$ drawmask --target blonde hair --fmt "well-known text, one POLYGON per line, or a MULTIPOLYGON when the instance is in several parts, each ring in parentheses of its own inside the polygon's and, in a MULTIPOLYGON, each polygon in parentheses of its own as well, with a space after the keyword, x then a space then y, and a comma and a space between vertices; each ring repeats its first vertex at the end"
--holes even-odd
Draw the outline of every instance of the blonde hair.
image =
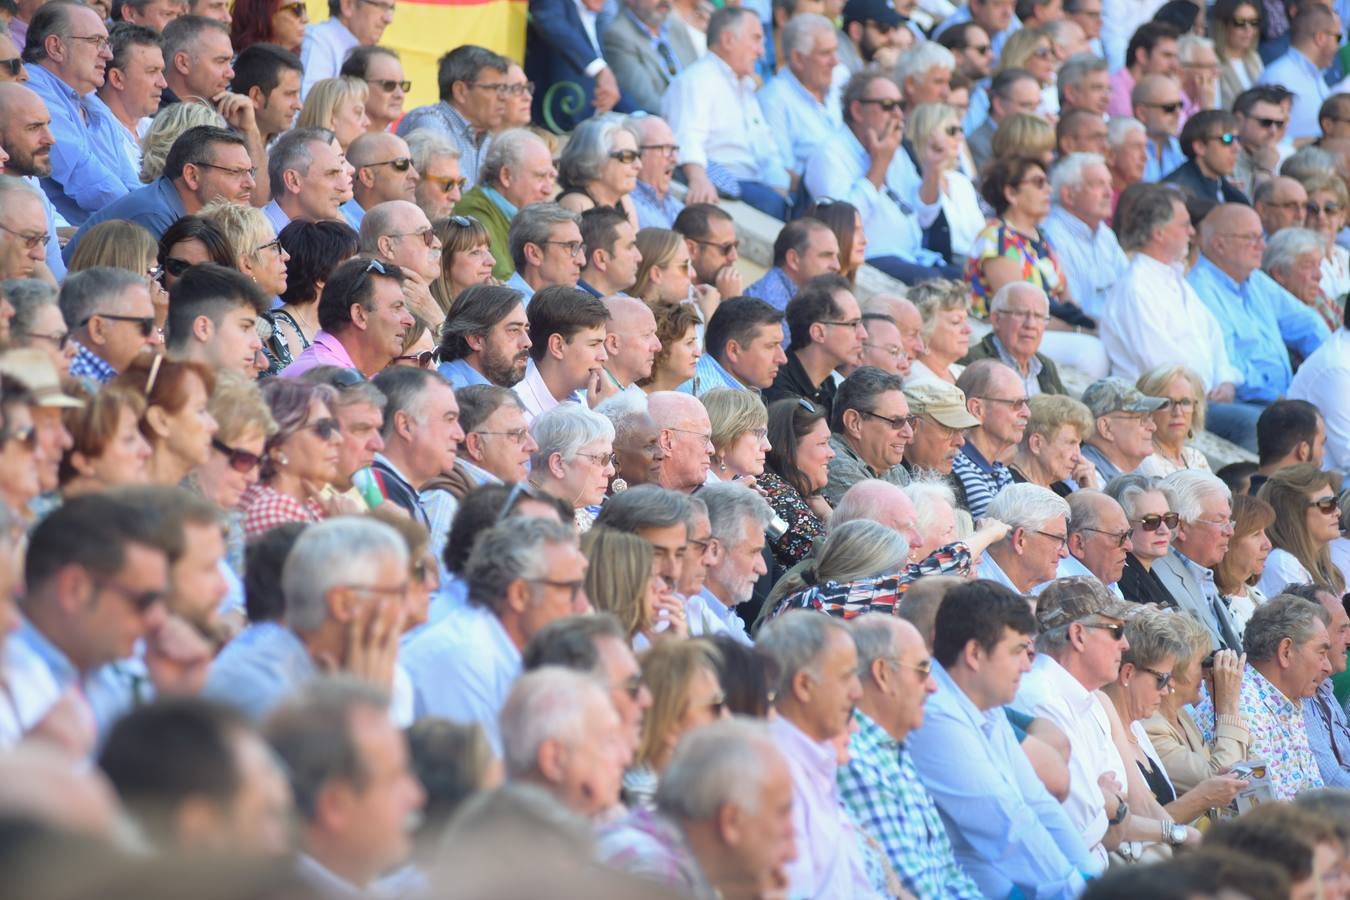
POLYGON ((926 103, 918 106, 907 117, 905 127, 905 136, 916 147, 925 147, 930 137, 945 121, 954 120, 959 124, 961 120, 961 114, 957 108, 945 103, 926 103))
POLYGON ((228 129, 228 123, 215 109, 203 101, 192 99, 170 105, 156 114, 149 129, 141 141, 142 161, 139 176, 142 182, 148 184, 162 175, 168 153, 176 139, 192 127, 211 126, 228 129))
POLYGON ((76 248, 67 270, 72 273, 99 266, 107 266, 126 270, 144 276, 156 262, 158 249, 157 244, 150 232, 138 224, 122 219, 112 219, 98 224, 89 229, 76 248))
POLYGON ((1046 165, 1045 160, 1053 153, 1055 146, 1055 128, 1039 115, 1016 113, 1007 117, 998 126, 991 141, 994 160, 1015 157, 1028 157, 1036 161, 1043 169, 1046 165))
POLYGON ((709 415, 711 426, 711 439, 715 449, 714 456, 718 455, 746 433, 756 429, 768 428, 768 412, 758 395, 753 392, 729 388, 715 388, 702 395, 700 399, 709 415))
POLYGON ((652 571, 653 553, 652 546, 640 537, 600 525, 591 528, 582 538, 581 548, 589 562, 584 582, 587 594, 596 610, 610 612, 619 620, 630 640, 651 625, 646 599, 652 571))
POLYGON ((1325 586, 1338 595, 1345 593, 1345 579, 1331 559, 1328 546, 1315 544, 1307 526, 1308 496, 1323 486, 1339 494, 1339 474, 1325 471, 1310 462, 1279 469, 1259 489, 1257 497, 1269 504, 1275 513, 1275 520, 1266 530, 1272 544, 1293 556, 1310 574, 1314 582, 1325 586))
POLYGON ((1027 60, 1035 51, 1042 41, 1047 42, 1053 52, 1054 42, 1052 36, 1043 28, 1021 28, 1008 37, 1004 43, 994 74, 1013 68, 1024 68, 1027 60))
POLYGON ((1067 396, 1054 394, 1039 394, 1029 398, 1030 415, 1023 440, 1024 446, 1033 433, 1050 440, 1064 425, 1072 426, 1078 431, 1080 441, 1086 439, 1094 430, 1094 421, 1088 407, 1080 401, 1067 396))
POLYGON ((250 430, 258 430, 265 441, 278 431, 278 426, 258 387, 258 382, 232 370, 222 370, 216 372, 216 380, 208 405, 208 410, 218 424, 217 439, 230 446, 250 430))
POLYGON ((311 128, 323 128, 332 130, 334 117, 338 108, 344 101, 355 100, 364 103, 369 97, 369 86, 362 80, 348 76, 339 77, 322 79, 314 83, 307 95, 296 124, 296 129, 311 128))
POLYGON ((1204 384, 1199 375, 1192 369, 1183 365, 1166 365, 1156 367, 1142 374, 1136 382, 1137 389, 1144 394, 1153 397, 1165 397, 1165 390, 1176 377, 1184 377, 1191 385, 1191 394, 1195 404, 1191 429, 1192 433, 1204 430, 1206 402, 1204 384))
POLYGON ((1350 192, 1347 188, 1346 182, 1340 175, 1333 172, 1320 172, 1304 178, 1300 181, 1306 192, 1310 197, 1315 191, 1326 191, 1332 194, 1343 208, 1350 204, 1350 192))
POLYGON ((922 320, 921 333, 925 339, 930 337, 937 324, 938 313, 959 309, 970 310, 970 289, 968 284, 953 279, 935 278, 926 280, 910 287, 905 295, 919 311, 922 320))
POLYGON ((711 643, 698 638, 680 641, 666 641, 656 644, 641 656, 642 679, 652 696, 652 704, 643 717, 642 730, 636 762, 658 771, 664 767, 674 747, 676 736, 672 732, 688 712, 690 686, 698 671, 706 671, 718 677, 722 660, 720 651, 711 643))
POLYGON ((263 212, 255 207, 219 198, 213 200, 201 209, 199 215, 217 227, 225 237, 236 260, 241 257, 254 258, 260 247, 276 237, 272 225, 263 212))
POLYGON ((657 298, 649 296, 655 289, 650 276, 653 269, 664 267, 670 264, 684 238, 679 232, 659 227, 647 227, 638 231, 636 238, 637 247, 641 254, 641 261, 632 292, 633 296, 646 300, 653 300, 657 298))

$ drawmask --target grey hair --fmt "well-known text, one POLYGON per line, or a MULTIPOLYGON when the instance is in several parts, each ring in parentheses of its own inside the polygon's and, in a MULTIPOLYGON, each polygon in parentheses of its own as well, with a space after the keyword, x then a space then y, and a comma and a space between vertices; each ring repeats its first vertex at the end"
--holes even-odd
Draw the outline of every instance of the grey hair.
POLYGON ((286 559, 282 570, 281 585, 286 607, 285 620, 292 629, 303 634, 317 631, 328 617, 327 596, 331 590, 363 583, 377 563, 391 558, 397 560, 400 569, 406 569, 408 561, 407 544, 393 527, 368 517, 340 516, 309 526, 300 536, 286 559))
POLYGON ((1147 184, 1140 183, 1132 203, 1121 206, 1122 212, 1116 216, 1115 226, 1121 248, 1128 253, 1142 249, 1150 243, 1158 232, 1178 215, 1186 215, 1183 196, 1176 189, 1165 183, 1147 184))
POLYGON ((553 226, 567 222, 580 226, 580 216, 554 202, 547 202, 528 205, 519 211, 512 221, 508 233, 508 242, 512 261, 518 271, 523 271, 525 267, 524 247, 528 242, 541 246, 548 240, 553 226))
POLYGON ((145 276, 125 269, 103 266, 98 266, 70 274, 62 284, 58 301, 67 326, 72 332, 82 328, 93 314, 101 308, 108 312, 108 301, 119 300, 124 292, 133 287, 145 285, 145 276))
POLYGON ((767 527, 774 518, 773 509, 765 499, 749 487, 731 482, 721 482, 704 487, 699 492, 699 497, 706 504, 712 536, 724 545, 737 543, 743 539, 744 521, 749 520, 753 528, 761 530, 767 527))
POLYGON ((621 131, 626 131, 634 138, 635 146, 641 144, 641 137, 623 116, 605 115, 583 121, 572 133, 560 155, 558 163, 559 180, 562 184, 572 186, 583 186, 600 178, 613 146, 614 136, 621 131))
POLYGON ((905 80, 909 77, 920 77, 934 66, 954 70, 955 60, 953 52, 936 41, 920 41, 901 54, 894 69, 894 80, 903 88, 905 80))
POLYGON ((394 366, 383 371, 372 380, 373 385, 385 396, 386 402, 380 435, 387 440, 394 434, 397 426, 396 415, 401 411, 420 424, 424 424, 424 403, 428 391, 438 384, 453 390, 451 383, 437 371, 424 370, 416 367, 394 366))
POLYGON ((894 493, 904 491, 900 486, 878 479, 868 478, 856 482, 848 488, 835 506, 828 522, 828 529, 832 530, 848 522, 858 520, 868 520, 877 521, 894 499, 894 493))
POLYGON ((400 200, 381 202, 371 207, 363 216, 358 232, 359 250, 361 254, 378 258, 381 254, 379 244, 380 238, 392 235, 398 227, 396 222, 407 209, 403 204, 409 202, 400 200))
POLYGON ((821 543, 815 567, 819 581, 849 582, 859 579, 895 572, 906 564, 910 548, 907 540, 893 529, 868 519, 859 519, 840 524, 829 532, 821 543))
POLYGON ((955 495, 953 490, 943 479, 936 477, 924 477, 910 481, 903 489, 916 509, 916 530, 921 535, 926 535, 935 525, 937 504, 941 503, 955 510, 955 495))
POLYGON ((1130 663, 1138 667, 1156 668, 1163 659, 1170 656, 1176 661, 1190 658, 1192 651, 1190 642, 1172 620, 1178 614, 1142 607, 1127 619, 1125 633, 1129 647, 1121 656, 1122 663, 1130 663))
POLYGON ((1311 790, 1306 790, 1296 796, 1293 800, 1294 805, 1330 820, 1344 833, 1350 834, 1350 789, 1328 787, 1311 790))
POLYGON ((482 162, 478 180, 482 184, 489 185, 496 184, 503 169, 509 167, 518 167, 524 155, 526 148, 533 145, 546 146, 537 135, 525 128, 512 128, 504 131, 493 137, 482 162))
POLYGON ((991 313, 1005 310, 1017 294, 1024 293, 1036 293, 1045 304, 1048 312, 1049 300, 1043 289, 1038 286, 1025 281, 1014 280, 1007 283, 998 289, 990 301, 989 308, 991 313))
POLYGON ((760 794, 772 768, 765 764, 767 757, 781 757, 766 723, 745 718, 717 721, 694 730, 681 738, 660 777, 656 795, 657 806, 662 813, 678 822, 704 822, 714 819, 725 805, 729 803, 752 815, 759 812, 760 794))
POLYGON ((1287 273, 1304 254, 1315 252, 1325 256, 1326 245, 1324 239, 1310 229, 1299 227, 1283 228, 1269 238, 1262 258, 1261 267, 1267 274, 1287 273))
POLYGON ((1231 491, 1223 481, 1210 472, 1191 469, 1184 469, 1173 473, 1164 478, 1160 485, 1172 492, 1173 505, 1172 510, 1178 513, 1182 520, 1188 522, 1197 521, 1203 514, 1203 504, 1206 497, 1218 496, 1231 501, 1231 491))
POLYGON ((848 627, 857 649, 857 672, 863 680, 870 678, 870 671, 874 662, 894 657, 895 653, 895 643, 901 627, 896 616, 880 613, 866 613, 848 622, 848 627))
POLYGON ((404 138, 408 146, 413 165, 419 173, 425 172, 432 161, 439 158, 461 159, 461 152, 450 140, 440 133, 427 128, 418 128, 408 133, 404 138))
POLYGON ((637 391, 622 391, 602 401, 595 408, 595 412, 607 418, 613 424, 616 442, 621 442, 638 429, 644 416, 649 416, 645 394, 637 391))
POLYGON ((1082 185, 1086 168, 1092 165, 1105 165, 1105 159, 1098 154, 1085 152, 1075 152, 1061 159, 1051 168, 1050 177, 1052 197, 1058 199, 1065 188, 1076 188, 1082 185))
POLYGON ((706 31, 707 45, 710 51, 717 46, 723 32, 739 31, 744 26, 743 19, 752 14, 758 15, 752 9, 735 6, 728 6, 716 10, 709 19, 706 31))
POLYGON ((218 20, 203 16, 185 15, 172 20, 164 26, 161 36, 163 55, 167 66, 172 68, 174 56, 179 52, 186 52, 196 56, 198 41, 206 31, 215 30, 228 36, 230 27, 218 20))
POLYGON ((1183 64, 1189 62, 1196 56, 1198 51, 1204 49, 1216 51, 1213 41, 1206 37, 1192 34, 1184 34, 1178 38, 1177 43, 1178 58, 1183 64))
POLYGON ((1309 178, 1336 171, 1338 163, 1337 157, 1330 152, 1320 147, 1309 145, 1297 150, 1281 164, 1279 175, 1293 178, 1301 182, 1309 178))
MULTIPOLYGON (((45 306, 55 306, 59 309, 57 288, 45 281, 29 278, 9 279, 0 284, 0 292, 14 309, 14 315, 10 323, 11 336, 27 335, 31 332, 37 312, 45 306)), ((2 179, 7 181, 16 179, 2 179)))
POLYGON ((1029 483, 1015 483, 1005 487, 993 498, 986 510, 986 516, 1006 523, 1012 528, 1021 528, 1027 530, 1039 530, 1052 519, 1062 516, 1070 517, 1070 507, 1066 501, 1047 488, 1029 483))
POLYGON ((577 545, 576 537, 570 523, 564 524, 550 519, 533 517, 513 517, 478 535, 464 568, 469 600, 472 605, 498 612, 509 585, 518 579, 536 579, 546 574, 544 545, 577 545))
POLYGON ((1070 516, 1068 522, 1068 533, 1072 534, 1087 530, 1100 529, 1102 513, 1107 503, 1117 502, 1102 490, 1081 489, 1072 493, 1066 500, 1070 510, 1070 516))
POLYGON ((1122 147, 1126 138, 1133 132, 1147 133, 1147 129, 1140 120, 1127 116, 1113 117, 1108 124, 1107 131, 1107 145, 1113 149, 1118 149, 1122 147))
POLYGON ((317 128, 301 128, 283 133, 273 144, 268 154, 267 174, 274 193, 284 193, 284 172, 294 171, 301 176, 306 176, 313 161, 312 145, 316 143, 327 145, 333 141, 334 133, 327 129, 317 128))
POLYGON ((1322 605, 1291 595, 1281 594, 1258 606, 1248 623, 1243 636, 1243 649, 1251 663, 1273 660, 1276 656, 1281 642, 1286 638, 1290 638, 1296 648, 1311 640, 1316 630, 1316 625, 1326 613, 1322 605))
POLYGON ((799 672, 817 673, 819 659, 826 646, 832 632, 850 633, 841 621, 815 611, 789 610, 763 625, 758 634, 757 647, 774 661, 777 671, 776 695, 780 697, 791 697, 793 680, 799 672))
POLYGON ((810 53, 814 44, 815 36, 820 33, 834 33, 834 25, 825 16, 815 13, 802 13, 791 17, 781 31, 780 40, 785 62, 789 60, 792 51, 806 55, 810 53))
POLYGON ((569 747, 576 747, 586 740, 587 713, 594 704, 610 704, 608 696, 598 680, 593 675, 555 666, 546 666, 522 675, 512 686, 499 717, 503 761, 508 779, 525 779, 535 773, 541 747, 548 741, 558 741, 569 747))
MULTIPOLYGON (((41 202, 43 198, 41 191, 30 183, 21 178, 13 177, 0 178, 0 199, 4 199, 8 194, 26 194, 35 200, 41 202)), ((7 206, 9 201, 5 200, 2 205, 7 206)))
POLYGON ((1105 493, 1112 497, 1120 504, 1128 519, 1133 520, 1136 516, 1136 505, 1139 498, 1148 493, 1159 493, 1166 499, 1169 510, 1176 510, 1176 494, 1158 478, 1132 473, 1128 473, 1111 480, 1104 488, 1105 493))
POLYGON ((687 495, 651 484, 634 486, 627 491, 608 498, 602 507, 595 524, 607 526, 616 530, 632 534, 641 529, 668 527, 682 523, 688 527, 691 520, 691 509, 687 495))
POLYGON ((968 398, 982 399, 993 388, 1001 372, 1011 373, 1013 377, 1020 378, 1012 367, 996 358, 985 358, 976 360, 966 367, 956 381, 956 387, 968 398))
POLYGON ((1108 71, 1107 61, 1090 52, 1083 52, 1071 56, 1060 68, 1057 74, 1057 82, 1062 96, 1063 89, 1067 85, 1079 85, 1092 73, 1108 71))
POLYGON ((546 468, 550 457, 554 454, 560 454, 564 460, 573 459, 586 445, 599 440, 613 441, 615 434, 614 426, 606 417, 579 404, 564 403, 536 417, 529 429, 539 447, 531 456, 531 464, 534 469, 546 468))

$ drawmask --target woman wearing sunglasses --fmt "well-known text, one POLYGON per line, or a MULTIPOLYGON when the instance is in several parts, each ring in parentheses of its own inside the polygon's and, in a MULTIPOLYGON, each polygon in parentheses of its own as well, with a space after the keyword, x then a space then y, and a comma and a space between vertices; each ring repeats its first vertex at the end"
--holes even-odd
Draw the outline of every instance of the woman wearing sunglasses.
POLYGON ((490 238, 486 229, 478 220, 470 216, 452 215, 433 223, 433 231, 441 243, 441 275, 430 286, 431 293, 444 314, 448 315, 454 300, 464 290, 472 286, 500 283, 491 275, 496 262, 490 248, 490 238))
MULTIPOLYGON (((1324 297, 1328 298, 1343 309, 1345 295, 1350 291, 1350 251, 1335 242, 1347 222, 1347 212, 1350 207, 1350 195, 1345 180, 1337 173, 1324 172, 1300 179, 1308 196, 1306 222, 1306 227, 1319 235, 1324 241, 1325 257, 1322 262, 1320 286, 1324 297)), ((1330 324, 1333 331, 1340 325, 1338 321, 1330 324)))
POLYGON ((977 236, 985 228, 986 220, 975 188, 970 179, 959 171, 958 163, 964 142, 960 113, 956 108, 942 103, 919 105, 908 117, 905 130, 906 137, 916 147, 939 145, 942 149, 942 187, 939 199, 949 227, 950 247, 944 254, 952 264, 963 267, 977 236))
POLYGON ((1213 567, 1215 586, 1229 606, 1232 619, 1239 628, 1244 630, 1255 609, 1266 602, 1267 596, 1256 586, 1265 568, 1265 564, 1273 546, 1267 532, 1276 519, 1275 511, 1268 503, 1254 496, 1234 494, 1232 501, 1233 533, 1229 541, 1228 549, 1219 564, 1213 567))
POLYGON ((309 18, 307 5, 303 2, 287 0, 234 0, 231 12, 230 34, 232 46, 237 54, 253 44, 266 42, 276 44, 296 54, 300 53, 309 18))
POLYGON ((1004 43, 994 74, 1013 68, 1024 68, 1035 78, 1042 91, 1041 101, 1036 110, 1037 115, 1053 119, 1059 112, 1059 102, 1055 79, 1055 74, 1061 62, 1056 55, 1049 29, 1032 27, 1021 29, 1010 36, 1004 43))
POLYGON ((63 456, 59 469, 60 490, 64 499, 125 484, 141 484, 147 481, 151 447, 140 431, 140 421, 145 409, 145 400, 141 393, 128 386, 108 385, 86 399, 83 407, 62 410, 62 421, 71 436, 72 444, 63 456))
POLYGON ((209 410, 209 400, 215 384, 215 373, 199 363, 173 360, 158 354, 140 356, 110 383, 139 394, 146 402, 139 424, 141 432, 153 451, 147 467, 149 483, 162 485, 178 485, 195 468, 206 462, 218 425, 209 410))
POLYGON ((236 510, 244 493, 258 481, 264 448, 268 439, 277 432, 277 425, 259 390, 258 383, 238 373, 220 372, 208 406, 219 427, 211 442, 211 452, 208 460, 193 472, 192 481, 197 490, 223 510, 232 512, 236 510))
POLYGON ((1132 528, 1130 535, 1132 550, 1127 554, 1124 569, 1118 584, 1124 597, 1129 601, 1170 607, 1176 603, 1153 569, 1154 563, 1169 553, 1172 539, 1179 524, 1179 516, 1172 510, 1176 503, 1170 491, 1162 486, 1156 478, 1137 474, 1127 474, 1113 480, 1104 488, 1122 507, 1132 528))
POLYGON ((1203 431, 1205 418, 1205 392, 1203 384, 1197 373, 1185 366, 1161 366, 1141 375, 1136 385, 1139 391, 1148 396, 1164 398, 1169 402, 1152 414, 1155 430, 1152 440, 1154 451, 1136 470, 1140 474, 1161 478, 1181 469, 1199 469, 1210 472, 1210 466, 1204 454, 1186 443, 1198 432, 1203 431))
POLYGON ((1258 49, 1263 25, 1262 4, 1247 0, 1217 0, 1210 9, 1210 33, 1220 65, 1219 90, 1219 104, 1221 108, 1231 109, 1238 95, 1257 84, 1264 68, 1258 49))
POLYGON ((1260 489, 1257 496, 1271 505, 1275 513, 1275 522, 1267 529, 1274 548, 1267 559, 1259 584, 1266 596, 1274 597, 1288 584, 1318 583, 1327 587, 1338 596, 1346 591, 1346 577, 1332 561, 1329 549, 1332 541, 1340 537, 1340 523, 1337 496, 1340 486, 1340 474, 1324 471, 1314 464, 1301 464, 1276 471, 1260 489))
POLYGON ((625 124, 621 117, 607 116, 588 120, 580 124, 572 134, 559 159, 558 181, 562 191, 557 201, 567 209, 580 213, 597 206, 613 207, 627 216, 635 231, 640 227, 635 207, 629 195, 636 185, 640 169, 639 136, 625 124))
POLYGON ((339 425, 331 410, 336 397, 335 388, 293 379, 275 378, 264 381, 261 392, 277 425, 277 431, 268 437, 264 445, 258 482, 247 489, 240 500, 239 507, 243 513, 245 535, 250 540, 276 526, 291 521, 317 522, 328 516, 331 505, 322 498, 337 475, 341 440, 339 425))
POLYGON ((163 271, 165 289, 171 289, 174 283, 193 265, 209 262, 228 267, 234 267, 230 243, 217 226, 198 215, 188 215, 180 218, 165 231, 159 242, 157 253, 157 262, 163 271))

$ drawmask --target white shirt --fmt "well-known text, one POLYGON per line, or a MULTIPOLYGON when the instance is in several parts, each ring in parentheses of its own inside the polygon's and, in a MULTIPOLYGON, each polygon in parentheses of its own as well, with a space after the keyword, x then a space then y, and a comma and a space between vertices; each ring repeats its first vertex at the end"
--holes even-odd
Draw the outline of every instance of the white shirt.
POLYGON ((1128 268, 1129 260, 1121 249, 1113 231, 1105 222, 1098 223, 1096 230, 1089 230, 1087 224, 1059 205, 1055 205, 1039 227, 1043 235, 1059 257, 1072 298, 1089 316, 1100 318, 1110 291, 1128 268))
POLYGON ((968 256, 975 239, 988 223, 975 188, 970 178, 959 170, 948 170, 943 177, 943 185, 939 199, 940 206, 946 214, 953 254, 958 257, 968 256))
POLYGON ((320 23, 307 25, 301 51, 301 60, 303 65, 302 100, 316 81, 328 78, 338 77, 342 65, 350 51, 359 45, 359 40, 334 16, 320 23))
POLYGON ((1350 468, 1350 335, 1342 326, 1334 332, 1312 355, 1307 358, 1294 375, 1287 393, 1287 398, 1304 400, 1317 405, 1325 420, 1327 435, 1325 453, 1328 466, 1344 470, 1350 468))
MULTIPOLYGON (((698 594, 685 598, 686 619, 691 637, 708 636, 720 634, 726 634, 745 646, 752 646, 753 642, 747 634, 744 623, 732 608, 727 607, 706 587, 698 594)), ((720 483, 710 471, 709 478, 713 480, 707 483, 720 483)))
POLYGON ((1262 575, 1257 586, 1266 597, 1273 597, 1282 593, 1285 586, 1292 584, 1310 584, 1313 579, 1308 570, 1290 553, 1280 548, 1273 548, 1268 556, 1262 575))
POLYGON ((1279 84, 1291 91, 1293 98, 1286 138, 1291 141, 1299 139, 1317 137, 1322 133, 1317 116, 1322 104, 1332 91, 1321 73, 1310 59, 1294 47, 1290 47, 1284 54, 1267 65, 1258 80, 1260 84, 1270 85, 1279 84))
MULTIPOLYGON (((785 67, 759 91, 757 97, 767 122, 779 143, 784 157, 791 160, 794 171, 802 172, 813 153, 843 125, 837 86, 831 86, 823 102, 810 93, 790 69, 785 67)), ((836 67, 836 78, 841 69, 847 77, 847 69, 841 65, 836 67)))
POLYGON ((27 645, 15 639, 5 639, 0 650, 0 749, 12 747, 45 717, 61 696, 62 690, 52 672, 39 656, 27 645))
POLYGON ((1114 72, 1126 65, 1125 54, 1128 43, 1138 27, 1149 21, 1163 4, 1165 0, 1104 0, 1102 7, 1102 25, 1100 37, 1110 71, 1114 72))
POLYGON ((1220 324, 1185 278, 1180 266, 1169 266, 1143 253, 1135 253, 1124 276, 1108 296, 1099 323, 1100 338, 1111 364, 1111 374, 1132 383, 1142 374, 1157 366, 1185 364, 1201 375, 1206 392, 1221 383, 1240 384, 1243 380, 1240 372, 1229 363, 1220 324))
POLYGON ((528 361, 524 379, 512 388, 521 404, 525 420, 528 426, 541 414, 561 404, 576 399, 572 396, 563 402, 554 397, 541 375, 533 359, 528 361))

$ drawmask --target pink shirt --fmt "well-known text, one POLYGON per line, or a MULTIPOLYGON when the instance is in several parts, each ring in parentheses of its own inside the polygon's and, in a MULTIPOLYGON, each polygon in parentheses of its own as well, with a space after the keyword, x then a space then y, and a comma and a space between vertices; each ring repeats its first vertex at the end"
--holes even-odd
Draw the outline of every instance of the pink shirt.
POLYGON ((321 366, 332 365, 347 368, 356 368, 348 351, 336 337, 321 329, 315 336, 311 344, 281 372, 281 377, 298 378, 311 369, 321 366))
POLYGON ((1107 111, 1111 117, 1133 117, 1131 94, 1136 81, 1127 68, 1121 68, 1109 77, 1110 92, 1107 111))

